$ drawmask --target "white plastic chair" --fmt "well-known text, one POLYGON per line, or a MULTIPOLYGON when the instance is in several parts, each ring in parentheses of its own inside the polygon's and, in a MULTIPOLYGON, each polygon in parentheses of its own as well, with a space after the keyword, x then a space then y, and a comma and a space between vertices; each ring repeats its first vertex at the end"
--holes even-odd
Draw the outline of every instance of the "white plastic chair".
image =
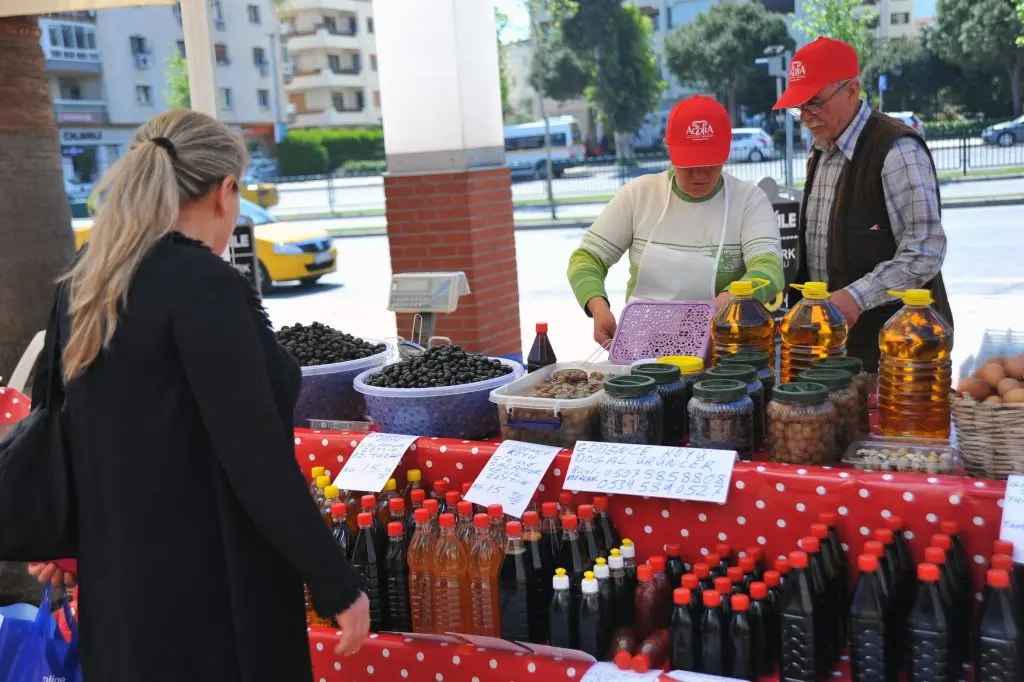
POLYGON ((37 333, 28 346, 25 352, 20 359, 7 384, 9 387, 27 395, 25 388, 26 383, 45 344, 45 330, 37 333))

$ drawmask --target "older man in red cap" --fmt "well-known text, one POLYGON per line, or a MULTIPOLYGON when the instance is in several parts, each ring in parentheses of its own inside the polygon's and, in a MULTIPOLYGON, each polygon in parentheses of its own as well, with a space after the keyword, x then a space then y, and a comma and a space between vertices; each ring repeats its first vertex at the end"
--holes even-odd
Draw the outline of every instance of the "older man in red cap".
POLYGON ((848 353, 863 360, 868 371, 876 371, 879 357, 878 334, 885 322, 899 307, 889 292, 917 288, 931 288, 937 309, 952 323, 952 316, 940 272, 947 246, 941 218, 939 191, 934 164, 924 140, 912 129, 883 114, 873 111, 861 98, 858 57, 853 47, 843 42, 821 37, 797 51, 790 62, 789 86, 774 107, 790 109, 812 133, 814 143, 808 163, 800 225, 800 269, 796 281, 827 281, 833 301, 849 324, 848 353))

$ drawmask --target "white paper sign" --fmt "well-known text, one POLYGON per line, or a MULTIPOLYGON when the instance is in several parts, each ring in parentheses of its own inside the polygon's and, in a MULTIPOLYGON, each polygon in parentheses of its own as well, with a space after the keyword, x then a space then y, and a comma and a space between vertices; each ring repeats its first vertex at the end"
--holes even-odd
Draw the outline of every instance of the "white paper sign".
POLYGON ((652 682, 658 680, 661 670, 653 670, 646 673, 637 673, 630 670, 623 671, 614 664, 600 661, 589 668, 580 682, 641 682, 648 681, 652 682))
POLYGON ((371 432, 366 435, 353 452, 333 484, 341 490, 350 490, 379 493, 391 477, 407 450, 419 437, 371 432))
POLYGON ((499 445, 465 496, 466 500, 480 505, 501 504, 505 513, 518 518, 522 515, 554 458, 559 453, 559 448, 510 440, 506 440, 499 445))
POLYGON ((1014 561, 1018 563, 1024 562, 1024 475, 1011 475, 1007 480, 1003 502, 1000 532, 1000 538, 1014 543, 1014 561))
POLYGON ((736 679, 698 673, 683 671, 672 671, 664 674, 666 677, 681 682, 725 682, 736 679))
POLYGON ((576 444, 563 487, 567 490, 644 496, 725 504, 727 499, 733 467, 737 457, 735 451, 601 443, 581 441, 576 444))

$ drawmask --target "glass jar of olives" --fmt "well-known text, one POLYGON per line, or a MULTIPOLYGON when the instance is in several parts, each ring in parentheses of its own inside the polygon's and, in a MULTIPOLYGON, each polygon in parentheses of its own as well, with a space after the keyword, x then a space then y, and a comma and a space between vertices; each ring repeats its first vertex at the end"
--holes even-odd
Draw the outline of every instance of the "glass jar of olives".
POLYGON ((635 375, 646 376, 655 380, 657 393, 661 398, 664 405, 664 417, 663 444, 673 446, 682 445, 686 435, 684 429, 686 422, 685 416, 687 408, 687 386, 682 383, 680 369, 676 365, 656 363, 650 363, 633 367, 631 372, 635 375))
POLYGON ((856 389, 853 385, 854 377, 849 371, 834 369, 813 369, 802 372, 798 377, 799 381, 823 384, 829 391, 829 399, 837 411, 836 434, 836 448, 839 456, 845 453, 850 444, 860 438, 859 396, 856 389))
POLYGON ((713 367, 707 371, 706 377, 717 379, 734 379, 745 383, 748 388, 748 394, 753 403, 753 441, 755 450, 762 448, 765 437, 765 410, 766 406, 763 387, 757 376, 757 370, 753 366, 745 365, 732 364, 713 367))
POLYGON ((836 458, 835 432, 837 411, 828 398, 828 389, 821 384, 805 382, 793 382, 777 385, 773 392, 773 398, 767 409, 770 458, 777 462, 822 465, 832 464, 836 458))
POLYGON ((839 369, 852 373, 854 378, 853 383, 858 393, 860 432, 864 434, 870 433, 869 410, 871 395, 874 389, 874 383, 872 375, 863 370, 863 363, 859 358, 848 356, 841 356, 822 359, 814 363, 814 369, 839 369))
POLYGON ((766 406, 771 400, 773 388, 775 384, 775 374, 770 364, 768 355, 755 351, 740 351, 728 356, 724 356, 719 361, 719 365, 745 365, 754 367, 757 371, 757 376, 761 383, 764 391, 764 401, 766 406))
POLYGON ((753 402, 748 394, 748 385, 740 380, 707 378, 693 385, 693 396, 688 405, 690 420, 690 443, 692 447, 736 451, 742 460, 752 460, 754 448, 753 434, 754 410, 753 402))
POLYGON ((684 400, 684 408, 682 414, 682 441, 685 442, 690 436, 689 414, 687 407, 692 396, 692 386, 704 378, 705 368, 704 360, 694 356, 667 356, 656 359, 658 364, 670 364, 679 368, 681 375, 680 380, 683 384, 685 389, 684 400))
POLYGON ((656 389, 656 381, 651 377, 639 375, 628 375, 609 379, 604 384, 605 391, 601 403, 601 419, 602 437, 605 442, 646 445, 660 445, 663 441, 664 404, 656 389))

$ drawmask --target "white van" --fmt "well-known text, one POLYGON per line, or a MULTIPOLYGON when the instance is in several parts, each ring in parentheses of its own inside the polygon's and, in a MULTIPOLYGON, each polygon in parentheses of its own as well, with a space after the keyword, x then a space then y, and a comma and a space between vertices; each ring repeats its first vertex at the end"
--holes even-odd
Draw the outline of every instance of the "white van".
MULTIPOLYGON (((504 138, 507 164, 513 177, 526 175, 537 178, 543 178, 546 173, 545 126, 543 121, 504 126, 504 138)), ((566 169, 581 163, 585 156, 585 150, 580 129, 574 117, 570 116, 548 118, 550 128, 552 171, 555 178, 561 177, 566 169)))

